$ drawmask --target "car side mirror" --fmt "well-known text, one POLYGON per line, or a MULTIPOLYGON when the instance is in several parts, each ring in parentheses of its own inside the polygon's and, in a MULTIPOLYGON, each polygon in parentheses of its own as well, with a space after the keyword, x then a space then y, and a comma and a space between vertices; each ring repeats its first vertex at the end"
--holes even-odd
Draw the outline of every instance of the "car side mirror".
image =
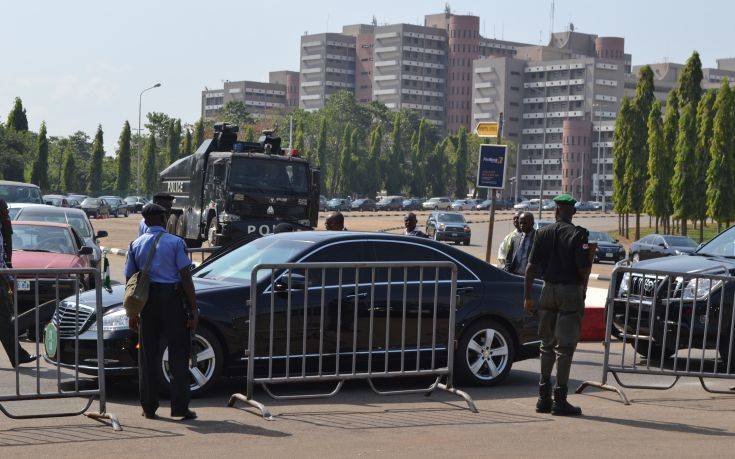
POLYGON ((667 246, 665 243, 659 243, 659 245, 658 243, 659 247, 664 248, 664 249, 668 247, 667 246))
POLYGON ((84 246, 82 247, 81 247, 78 253, 80 254, 78 255, 92 255, 93 253, 93 248, 89 246, 84 246))
POLYGON ((95 237, 98 238, 104 238, 108 237, 108 232, 104 230, 101 230, 97 232, 95 237))
MULTIPOLYGON (((290 277, 291 279, 290 287, 290 291, 302 291, 306 289, 307 282, 305 276, 298 274, 292 273, 290 277)), ((274 291, 280 293, 288 293, 289 289, 289 285, 288 276, 284 275, 274 283, 274 291)))

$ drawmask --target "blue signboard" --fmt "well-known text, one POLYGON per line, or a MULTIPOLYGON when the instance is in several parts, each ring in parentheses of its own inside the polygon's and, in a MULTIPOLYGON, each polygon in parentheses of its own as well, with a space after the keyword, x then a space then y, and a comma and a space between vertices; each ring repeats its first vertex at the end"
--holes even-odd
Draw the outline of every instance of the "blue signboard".
POLYGON ((507 158, 507 145, 484 144, 480 146, 478 165, 478 169, 476 186, 480 188, 497 189, 503 189, 505 181, 507 158))

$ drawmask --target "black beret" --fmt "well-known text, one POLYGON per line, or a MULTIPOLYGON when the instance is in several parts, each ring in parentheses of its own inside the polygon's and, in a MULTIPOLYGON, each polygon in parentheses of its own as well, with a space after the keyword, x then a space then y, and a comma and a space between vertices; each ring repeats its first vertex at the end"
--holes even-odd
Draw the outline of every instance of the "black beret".
POLYGON ((145 218, 152 216, 165 215, 166 209, 158 204, 152 203, 148 203, 143 207, 142 212, 142 216, 145 218))

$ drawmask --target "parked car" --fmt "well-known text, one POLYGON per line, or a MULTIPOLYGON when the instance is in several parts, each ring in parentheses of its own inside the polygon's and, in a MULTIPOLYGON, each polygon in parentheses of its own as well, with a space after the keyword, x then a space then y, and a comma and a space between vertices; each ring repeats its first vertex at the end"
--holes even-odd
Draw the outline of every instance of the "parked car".
POLYGON ((116 217, 122 216, 127 217, 130 212, 130 208, 126 202, 120 197, 116 196, 104 196, 100 197, 106 201, 110 207, 110 213, 116 217))
POLYGON ((588 241, 597 243, 597 247, 594 262, 610 261, 616 263, 624 259, 626 255, 624 247, 617 239, 613 239, 608 233, 599 231, 590 231, 588 241))
POLYGON ((98 243, 100 238, 108 237, 107 231, 99 231, 95 233, 90 221, 85 212, 80 209, 55 207, 51 206, 35 204, 12 204, 8 206, 11 220, 15 221, 52 222, 61 223, 70 225, 82 239, 85 246, 89 246, 93 248, 93 253, 91 257, 91 261, 92 267, 99 267, 102 256, 98 243))
MULTIPOLYGON (((555 210, 556 206, 555 202, 554 201, 549 199, 545 199, 542 203, 542 210, 546 210, 547 211, 551 210, 555 210)), ((538 203, 535 208, 536 209, 538 209, 538 203)))
POLYGON ((668 235, 650 234, 632 243, 630 251, 631 257, 634 262, 647 259, 670 256, 692 253, 697 249, 697 243, 688 237, 675 235, 668 235))
POLYGON ((382 211, 398 211, 402 209, 402 204, 405 198, 401 196, 387 196, 380 199, 376 204, 377 210, 382 211))
POLYGON ((477 205, 474 200, 468 199, 457 199, 451 203, 450 209, 454 211, 459 211, 472 210, 477 205))
POLYGON ((319 200, 319 211, 322 212, 326 211, 327 209, 327 200, 324 196, 320 195, 319 200))
MULTIPOLYGON (((197 302, 200 308, 199 326, 194 339, 194 351, 200 356, 192 373, 190 388, 193 393, 201 393, 215 385, 222 376, 244 375, 242 354, 249 311, 244 299, 250 297, 250 288, 256 289, 258 322, 269 323, 271 297, 277 302, 275 323, 285 323, 285 298, 292 297, 292 318, 303 305, 303 284, 292 285, 289 296, 269 294, 270 276, 266 275, 250 286, 252 269, 260 263, 313 262, 353 262, 452 261, 458 266, 455 368, 456 376, 467 384, 496 385, 507 377, 514 362, 538 356, 537 319, 522 311, 523 281, 457 249, 430 240, 383 233, 352 233, 312 231, 280 234, 262 238, 213 256, 193 271, 197 302)), ((129 329, 122 304, 125 286, 120 285, 102 293, 105 356, 110 362, 105 364, 107 375, 136 375, 138 361, 136 346, 139 337, 129 329)), ((419 301, 419 287, 412 281, 404 292, 404 281, 397 274, 388 281, 382 270, 374 285, 366 273, 355 288, 368 293, 374 287, 375 306, 367 300, 354 305, 360 317, 367 317, 369 309, 390 310, 391 326, 401 324, 401 308, 385 308, 386 297, 399 306, 405 293, 411 305, 419 301)), ((342 335, 338 326, 324 326, 324 353, 340 353, 346 359, 352 359, 353 349, 350 328, 355 318, 352 307, 342 309, 341 319, 332 306, 325 310, 325 323, 334 325, 342 321, 342 335), (338 351, 333 349, 338 338, 342 344, 338 351)), ((79 343, 79 372, 96 375, 96 329, 94 311, 84 305, 79 343)), ((335 305, 342 295, 353 294, 339 287, 336 271, 327 271, 322 295, 308 295, 307 306, 319 318, 321 304, 335 305)), ((74 335, 59 333, 59 354, 45 355, 47 362, 71 369, 74 365, 74 335)), ((358 368, 365 368, 370 361, 382 370, 387 349, 378 344, 371 349, 361 339, 356 350, 358 368)), ((410 314, 406 319, 406 330, 416 330, 418 316, 431 343, 433 314, 410 314)), ((53 321, 54 328, 68 326, 70 318, 65 313, 75 306, 72 298, 59 302, 53 321)), ((448 283, 439 281, 437 306, 439 320, 446 320, 449 303, 448 283)), ((375 313, 373 343, 385 343, 386 314, 375 313)), ((308 349, 318 349, 320 338, 318 319, 306 336, 308 349)), ((275 358, 285 358, 286 335, 275 335, 275 358)), ((166 343, 159 350, 161 381, 167 385, 166 343)), ((428 292, 435 290, 429 277, 422 297, 428 311, 435 307, 433 298, 428 292)), ((94 292, 84 292, 79 299, 81 305, 94 304, 94 292)), ((307 363, 307 374, 317 373, 318 357, 312 356, 307 363)), ((255 349, 268 347, 268 336, 257 334, 255 349)), ((342 284, 356 283, 354 275, 344 270, 342 284)), ((292 342, 301 342, 300 327, 292 327, 292 342)), ((256 378, 268 373, 268 365, 254 367, 256 378)), ((388 361, 390 368, 400 368, 400 353, 388 361)), ((446 348, 437 347, 436 359, 446 361, 446 348)), ((446 338, 445 331, 438 323, 437 344, 446 338)), ((399 349, 400 339, 389 338, 389 349, 399 349)), ((538 298, 542 282, 533 284, 533 297, 538 298)), ((408 333, 407 347, 416 339, 408 333)))
POLYGON ((81 209, 91 218, 98 218, 109 217, 111 212, 110 206, 105 199, 99 198, 86 198, 81 204, 81 209))
POLYGON ((130 207, 130 212, 134 213, 141 212, 143 207, 149 202, 145 197, 139 196, 129 196, 124 199, 126 203, 130 207))
POLYGON ((580 201, 575 204, 576 211, 593 211, 600 210, 600 206, 599 208, 594 202, 588 201, 580 201))
POLYGON ((433 197, 423 203, 421 208, 424 210, 450 210, 452 202, 448 197, 433 197))
POLYGON ((471 228, 467 223, 464 216, 459 213, 436 211, 430 214, 426 223, 426 233, 428 237, 438 241, 451 241, 457 244, 469 245, 471 237, 471 228))
POLYGON ((367 198, 362 198, 351 202, 351 211, 376 211, 376 203, 374 200, 367 198))
POLYGON ((68 198, 78 200, 80 203, 89 196, 78 194, 67 194, 67 196, 68 198))
POLYGON ((334 198, 327 201, 327 210, 332 212, 337 211, 346 211, 350 210, 351 203, 349 199, 338 198, 334 198))
MULTIPOLYGON (((92 266, 93 248, 86 245, 81 237, 70 225, 63 223, 28 221, 13 221, 13 253, 12 260, 14 268, 29 269, 68 268, 83 268, 92 266)), ((18 299, 19 314, 33 308, 36 303, 36 283, 38 283, 38 305, 57 298, 62 298, 73 294, 75 290, 75 280, 67 276, 60 279, 57 293, 55 279, 38 279, 33 275, 19 274, 16 280, 18 299)), ((91 275, 81 279, 80 289, 89 288, 92 282, 91 275)))
POLYGON ((4 199, 8 204, 13 203, 27 203, 44 204, 39 186, 32 184, 19 182, 0 180, 0 198, 4 199))
POLYGON ((534 226, 535 229, 537 230, 546 226, 550 225, 554 223, 554 221, 548 220, 542 220, 544 219, 535 221, 534 226))
MULTIPOLYGON (((500 199, 496 201, 495 206, 496 210, 506 210, 513 209, 513 204, 512 200, 506 200, 500 199)), ((489 210, 491 205, 491 199, 487 199, 477 203, 474 208, 476 210, 489 210)))
POLYGON ((74 198, 68 197, 67 200, 68 203, 70 208, 81 209, 81 201, 76 198, 74 198))
POLYGON ((69 201, 67 197, 62 195, 54 195, 50 194, 48 195, 44 195, 43 198, 44 204, 59 207, 70 207, 69 201))
MULTIPOLYGON (((616 285, 611 283, 610 289, 614 289, 614 303, 613 324, 618 331, 626 329, 629 339, 636 335, 638 339, 629 341, 637 353, 647 357, 650 353, 651 359, 671 358, 680 348, 693 347, 719 351, 722 368, 735 368, 735 353, 732 348, 731 325, 735 311, 732 302, 735 291, 735 282, 712 282, 702 277, 698 280, 672 276, 657 277, 633 272, 624 274, 616 285), (676 325, 681 319, 681 326, 676 325)), ((731 227, 690 253, 644 260, 632 264, 630 268, 658 272, 691 273, 695 276, 699 273, 731 276, 735 269, 735 227, 731 227)))
POLYGON ((513 209, 517 211, 538 210, 538 205, 539 199, 534 199, 536 200, 524 200, 519 203, 514 205, 513 209))
POLYGON ((418 198, 409 198, 403 200, 401 204, 401 210, 406 211, 416 211, 421 210, 421 205, 422 201, 418 198))

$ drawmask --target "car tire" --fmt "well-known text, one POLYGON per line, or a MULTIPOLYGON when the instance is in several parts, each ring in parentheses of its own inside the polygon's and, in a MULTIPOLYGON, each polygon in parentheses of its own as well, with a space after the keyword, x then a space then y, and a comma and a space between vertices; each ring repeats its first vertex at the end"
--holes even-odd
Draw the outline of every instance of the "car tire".
POLYGON ((459 380, 472 385, 493 386, 502 382, 510 373, 516 352, 514 339, 505 326, 493 319, 482 319, 474 322, 465 330, 459 342, 458 348, 455 352, 454 368, 459 380))
MULTIPOLYGON (((192 352, 196 351, 201 356, 196 367, 190 369, 190 396, 200 396, 210 390, 217 382, 222 374, 223 360, 222 346, 214 333, 204 326, 199 326, 192 343, 193 347, 192 352)), ((162 392, 170 395, 170 375, 168 371, 167 342, 162 338, 157 361, 162 363, 156 367, 162 384, 162 392)))
MULTIPOLYGON (((673 351, 668 349, 666 353, 663 352, 663 348, 661 345, 654 342, 651 346, 651 351, 650 355, 652 360, 660 360, 662 357, 667 358, 675 353, 673 351)), ((636 353, 643 357, 648 358, 648 353, 649 341, 645 339, 644 340, 640 340, 636 343, 635 341, 630 344, 635 349, 636 353)))

